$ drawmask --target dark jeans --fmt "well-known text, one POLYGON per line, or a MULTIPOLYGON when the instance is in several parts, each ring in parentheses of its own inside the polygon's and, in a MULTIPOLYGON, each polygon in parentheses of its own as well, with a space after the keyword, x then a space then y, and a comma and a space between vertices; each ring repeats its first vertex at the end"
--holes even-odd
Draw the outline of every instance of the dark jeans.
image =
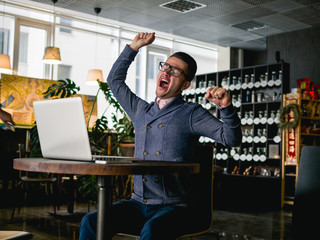
MULTIPOLYGON (((185 207, 167 205, 147 205, 132 199, 125 201, 120 201, 114 204, 111 210, 111 216, 111 223, 112 235, 119 233, 125 233, 135 235, 140 235, 140 240, 173 240, 189 231, 194 227, 195 222, 197 222, 189 208, 185 207)), ((80 227, 80 240, 96 240, 97 211, 89 213, 83 217, 80 227)))

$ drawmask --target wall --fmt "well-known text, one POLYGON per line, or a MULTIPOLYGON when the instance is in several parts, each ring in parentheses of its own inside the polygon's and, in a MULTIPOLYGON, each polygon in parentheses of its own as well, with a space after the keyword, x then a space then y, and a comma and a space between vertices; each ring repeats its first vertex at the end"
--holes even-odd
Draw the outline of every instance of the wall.
POLYGON ((256 51, 252 50, 244 50, 244 53, 243 66, 246 67, 258 65, 263 65, 267 64, 267 50, 256 51))
POLYGON ((275 52, 280 50, 280 58, 286 62, 290 63, 290 88, 296 88, 297 84, 296 80, 300 78, 310 77, 313 83, 320 83, 320 68, 319 64, 320 54, 320 27, 316 28, 312 28, 268 37, 267 40, 267 58, 268 64, 275 62, 275 52))
MULTIPOLYGON (((222 71, 231 69, 230 68, 230 60, 231 48, 229 47, 217 47, 218 49, 218 60, 217 71, 222 71)), ((215 71, 210 71, 213 72, 215 71)))

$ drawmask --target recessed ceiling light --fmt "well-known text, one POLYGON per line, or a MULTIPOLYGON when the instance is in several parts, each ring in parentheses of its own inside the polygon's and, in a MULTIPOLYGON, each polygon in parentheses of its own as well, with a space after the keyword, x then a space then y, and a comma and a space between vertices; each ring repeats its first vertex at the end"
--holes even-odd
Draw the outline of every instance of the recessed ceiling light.
POLYGON ((239 28, 243 30, 250 31, 258 30, 264 28, 269 27, 269 25, 255 21, 246 21, 248 22, 244 22, 237 24, 230 25, 233 27, 239 28))
POLYGON ((184 13, 196 10, 202 8, 206 7, 206 5, 201 3, 196 2, 187 0, 174 0, 160 5, 160 7, 166 8, 168 9, 182 13, 184 13))

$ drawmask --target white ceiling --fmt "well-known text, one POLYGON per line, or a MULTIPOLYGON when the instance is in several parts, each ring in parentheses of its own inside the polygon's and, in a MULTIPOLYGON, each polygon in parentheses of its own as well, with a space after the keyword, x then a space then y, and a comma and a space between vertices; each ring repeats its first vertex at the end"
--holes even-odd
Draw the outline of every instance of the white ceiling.
MULTIPOLYGON (((115 20, 121 22, 180 36, 211 44, 249 49, 257 49, 261 50, 266 48, 266 37, 271 35, 294 31, 313 27, 320 26, 320 0, 192 0, 206 5, 206 7, 185 13, 181 13, 160 7, 160 5, 171 0, 160 0, 58 0, 55 6, 93 15, 96 15, 94 11, 94 7, 100 7, 102 10, 99 17, 115 20), (265 28, 249 31, 234 27, 232 25, 244 23, 248 21, 253 21, 267 25, 265 28)), ((53 6, 51 0, 31 0, 33 1, 46 4, 53 6)))

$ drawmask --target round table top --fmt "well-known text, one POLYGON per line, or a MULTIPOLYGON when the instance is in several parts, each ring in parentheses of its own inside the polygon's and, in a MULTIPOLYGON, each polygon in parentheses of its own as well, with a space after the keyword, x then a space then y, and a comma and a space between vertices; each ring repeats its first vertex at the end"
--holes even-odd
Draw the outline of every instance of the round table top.
POLYGON ((129 163, 112 163, 100 164, 91 162, 64 160, 57 160, 41 158, 18 158, 14 160, 13 168, 19 170, 35 172, 57 173, 66 174, 100 175, 157 175, 180 174, 194 174, 199 173, 200 168, 199 164, 195 163, 174 162, 164 161, 146 161, 140 160, 129 163))

